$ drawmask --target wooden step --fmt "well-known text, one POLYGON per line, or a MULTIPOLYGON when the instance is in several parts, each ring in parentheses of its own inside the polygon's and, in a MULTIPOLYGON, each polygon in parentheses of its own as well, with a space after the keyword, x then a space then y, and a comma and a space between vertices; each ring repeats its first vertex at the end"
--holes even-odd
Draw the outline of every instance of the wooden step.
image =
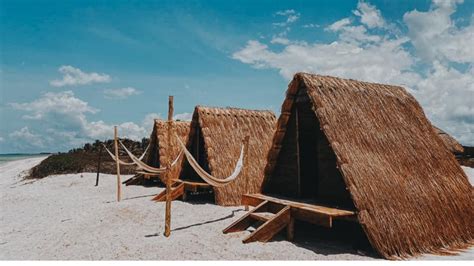
POLYGON ((258 213, 253 212, 255 213, 250 213, 250 217, 255 219, 256 220, 263 222, 265 222, 273 218, 275 215, 274 213, 264 212, 256 212, 258 213))
POLYGON ((253 233, 243 240, 243 243, 248 243, 257 241, 262 242, 266 242, 270 240, 277 234, 282 230, 289 225, 291 217, 290 211, 290 207, 286 206, 279 212, 266 222, 255 230, 253 233))
MULTIPOLYGON (((180 183, 175 183, 171 189, 171 200, 175 200, 183 196, 185 192, 184 188, 184 184, 180 183)), ((160 202, 165 201, 166 201, 166 197, 167 191, 166 189, 164 190, 153 198, 152 201, 160 202)))
MULTIPOLYGON (((265 242, 268 241, 283 229, 289 226, 291 221, 291 216, 290 207, 276 203, 267 201, 262 201, 259 205, 222 231, 226 234, 234 232, 244 231, 251 226, 257 226, 256 230, 245 239, 242 241, 246 243, 257 241, 265 242), (264 222, 259 227, 258 222, 264 222)), ((287 231, 292 234, 292 229, 287 231)))

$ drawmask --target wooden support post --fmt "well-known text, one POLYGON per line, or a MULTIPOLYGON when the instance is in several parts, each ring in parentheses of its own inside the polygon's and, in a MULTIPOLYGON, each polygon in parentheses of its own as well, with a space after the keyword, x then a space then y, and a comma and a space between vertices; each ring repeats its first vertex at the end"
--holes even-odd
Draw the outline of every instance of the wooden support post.
POLYGON ((114 142, 115 152, 116 162, 117 180, 117 201, 120 202, 121 198, 121 187, 120 168, 119 160, 118 141, 118 137, 117 126, 114 126, 114 142))
POLYGON ((101 144, 99 148, 98 160, 97 171, 96 182, 95 186, 98 186, 99 184, 99 177, 100 173, 101 159, 102 150, 103 148, 101 144))
MULTIPOLYGON (((171 156, 168 156, 169 158, 167 165, 167 169, 165 174, 166 178, 166 199, 165 222, 165 231, 164 233, 165 237, 169 237, 170 233, 171 221, 171 188, 172 182, 170 173, 171 163, 171 156)), ((171 141, 172 137, 171 136, 172 132, 173 120, 173 113, 174 109, 173 104, 173 96, 169 96, 169 106, 168 115, 167 140, 169 145, 168 150, 171 151, 171 141)))
POLYGON ((296 141, 296 150, 297 170, 297 191, 298 197, 301 197, 301 180, 300 161, 300 153, 299 134, 299 119, 298 108, 295 103, 295 113, 296 141))
POLYGON ((289 241, 293 241, 294 237, 294 218, 290 216, 290 220, 287 226, 287 240, 289 241))

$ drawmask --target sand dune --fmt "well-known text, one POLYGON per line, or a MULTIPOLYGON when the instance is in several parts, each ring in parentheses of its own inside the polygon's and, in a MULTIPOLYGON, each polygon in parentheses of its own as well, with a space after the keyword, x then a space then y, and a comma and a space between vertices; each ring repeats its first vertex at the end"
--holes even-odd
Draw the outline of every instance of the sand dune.
MULTIPOLYGON (((123 188, 123 201, 118 204, 115 200, 115 175, 101 175, 99 187, 94 187, 95 175, 91 173, 53 176, 35 181, 22 181, 20 173, 40 162, 43 158, 33 158, 10 162, 0 167, 1 210, 0 227, 0 259, 33 260, 39 259, 44 260, 70 259, 81 260, 256 260, 264 259, 293 260, 347 260, 374 259, 371 257, 360 255, 348 244, 300 238, 295 244, 280 238, 266 244, 260 243, 242 244, 241 240, 247 232, 225 235, 220 231, 243 214, 243 207, 222 207, 210 204, 193 204, 174 200, 172 207, 172 236, 166 239, 162 234, 164 230, 164 204, 151 202, 150 197, 162 189, 131 186, 123 188)), ((425 258, 474 259, 472 249, 456 257, 444 257, 430 256, 425 258)))

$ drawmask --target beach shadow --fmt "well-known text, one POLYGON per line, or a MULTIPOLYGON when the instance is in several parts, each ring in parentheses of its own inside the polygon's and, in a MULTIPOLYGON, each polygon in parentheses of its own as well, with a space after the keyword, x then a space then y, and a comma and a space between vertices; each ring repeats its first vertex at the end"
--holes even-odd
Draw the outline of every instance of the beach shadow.
POLYGON ((238 210, 233 210, 232 213, 226 216, 216 219, 203 222, 190 225, 177 228, 176 228, 170 231, 178 231, 194 227, 198 226, 202 226, 202 225, 214 223, 225 220, 235 217, 235 213, 238 212, 245 211, 242 209, 236 209, 238 210))
MULTIPOLYGON (((294 245, 311 251, 317 254, 328 256, 346 254, 368 257, 374 259, 382 259, 373 249, 369 243, 364 233, 358 228, 356 224, 339 224, 332 228, 325 228, 320 226, 312 225, 301 222, 298 221, 295 225, 295 236, 292 242, 294 245)), ((271 241, 287 241, 284 234, 279 234, 271 241)))
MULTIPOLYGON (((131 197, 123 199, 121 199, 121 201, 125 201, 130 200, 141 198, 156 196, 156 193, 152 194, 144 195, 139 196, 131 197)), ((116 203, 117 201, 115 200, 105 201, 106 204, 111 203, 116 203)))
MULTIPOLYGON (((235 215, 237 212, 241 212, 245 210, 243 209, 236 209, 238 210, 233 210, 229 215, 219 218, 207 221, 194 224, 186 226, 176 228, 171 230, 172 232, 177 231, 188 229, 193 227, 200 226, 208 224, 214 223, 225 220, 235 217, 235 215)), ((146 238, 152 237, 156 237, 161 235, 163 234, 156 233, 154 234, 145 235, 146 238)))
POLYGON ((146 195, 131 197, 123 199, 125 202, 125 200, 129 200, 141 198, 156 196, 158 194, 157 193, 146 195))

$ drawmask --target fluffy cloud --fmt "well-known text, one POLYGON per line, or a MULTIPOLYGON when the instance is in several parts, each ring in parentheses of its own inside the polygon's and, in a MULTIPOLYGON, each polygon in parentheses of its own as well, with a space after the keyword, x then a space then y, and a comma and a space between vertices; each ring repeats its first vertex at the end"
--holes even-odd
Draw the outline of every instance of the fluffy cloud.
POLYGON ((88 103, 81 100, 75 97, 73 91, 66 91, 57 93, 51 92, 46 93, 40 98, 28 103, 12 103, 10 104, 14 109, 25 111, 29 114, 24 115, 23 118, 28 119, 34 119, 36 120, 44 118, 45 115, 53 113, 57 113, 63 115, 73 117, 85 117, 85 113, 97 113, 99 110, 89 106, 88 103))
MULTIPOLYGON (((63 92, 49 92, 44 94, 39 98, 27 103, 11 103, 10 106, 26 113, 23 118, 29 120, 33 120, 37 123, 35 127, 38 133, 32 133, 27 126, 10 134, 9 138, 17 143, 19 149, 30 150, 33 148, 52 148, 60 150, 66 150, 97 139, 108 139, 112 137, 113 133, 113 125, 105 122, 101 120, 97 121, 89 121, 87 115, 99 112, 99 110, 88 105, 88 103, 76 97, 72 91, 67 91, 63 92)), ((156 118, 160 116, 159 114, 147 114, 141 124, 137 124, 132 122, 124 122, 117 125, 120 136, 136 140, 146 137, 150 134, 152 127, 152 118, 156 118)))
POLYGON ((353 12, 355 16, 341 19, 327 26, 326 31, 335 33, 337 40, 326 43, 309 43, 299 40, 288 40, 284 42, 272 41, 283 45, 283 49, 273 50, 266 44, 256 40, 249 40, 242 49, 233 53, 232 57, 257 69, 265 68, 276 69, 286 79, 291 79, 295 72, 303 71, 383 83, 401 85, 409 89, 421 103, 430 119, 437 125, 453 135, 465 144, 474 145, 474 108, 472 102, 474 90, 473 50, 472 48, 474 27, 472 23, 464 28, 456 27, 450 17, 456 9, 456 4, 462 1, 440 1, 434 1, 430 10, 426 12, 413 11, 405 13, 404 20, 408 29, 408 34, 393 34, 393 32, 401 33, 401 29, 396 29, 383 18, 381 13, 376 7, 361 1, 353 12), (469 66, 456 69, 451 63, 467 63, 469 66), (410 44, 417 48, 414 52, 409 50, 410 44), (378 28, 377 34, 372 30, 378 28), (426 60, 422 64, 420 58, 426 60))
POLYGON ((63 75, 62 79, 58 80, 54 80, 50 81, 50 85, 56 87, 70 86, 83 85, 94 83, 105 83, 110 82, 111 79, 109 75, 105 74, 101 74, 93 72, 89 73, 86 73, 79 69, 72 66, 66 65, 68 66, 62 66, 58 69, 63 75))
POLYGON ((378 28, 382 28, 385 27, 386 23, 381 14, 380 10, 379 10, 374 6, 370 5, 370 4, 360 0, 357 6, 357 10, 353 11, 355 15, 360 17, 361 23, 365 24, 369 29, 380 27, 378 28))
POLYGON ((9 134, 9 137, 14 140, 16 144, 20 146, 20 148, 30 147, 37 148, 43 148, 45 147, 43 139, 38 135, 31 132, 30 131, 28 127, 24 127, 20 129, 9 134))
POLYGON ((474 20, 471 16, 469 26, 462 28, 457 27, 450 17, 456 10, 456 4, 464 2, 462 0, 444 1, 434 1, 429 11, 423 12, 416 10, 407 13, 402 17, 408 28, 408 35, 417 51, 419 57, 427 61, 437 60, 457 62, 458 63, 470 63, 474 62, 474 50, 472 47, 474 43, 474 20))
POLYGON ((277 16, 281 16, 285 17, 285 21, 283 22, 272 23, 274 24, 272 25, 283 27, 285 27, 295 22, 299 19, 300 15, 299 13, 292 9, 288 9, 288 10, 279 11, 275 13, 277 16))
POLYGON ((135 95, 141 94, 141 91, 139 91, 132 87, 125 87, 127 88, 112 89, 108 89, 104 90, 104 94, 105 98, 110 99, 124 99, 129 97, 135 95))

